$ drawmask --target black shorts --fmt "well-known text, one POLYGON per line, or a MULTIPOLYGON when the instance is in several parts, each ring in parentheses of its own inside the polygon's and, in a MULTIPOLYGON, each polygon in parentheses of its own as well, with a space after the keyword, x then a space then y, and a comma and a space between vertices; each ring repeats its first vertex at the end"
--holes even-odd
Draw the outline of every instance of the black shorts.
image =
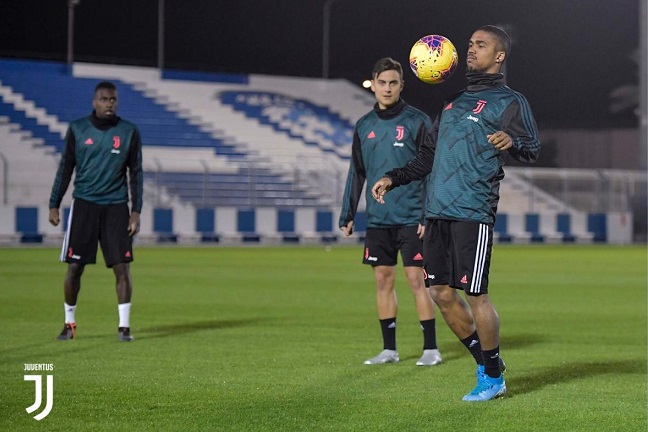
POLYGON ((128 227, 130 214, 127 203, 104 205, 100 205, 77 199, 73 199, 68 218, 68 222, 60 258, 62 262, 85 264, 95 264, 98 244, 100 242, 106 266, 111 268, 114 264, 133 262, 132 238, 129 234, 128 227))
POLYGON ((423 267, 423 258, 422 254, 423 244, 417 233, 418 226, 402 226, 404 227, 384 228, 369 228, 366 230, 365 245, 363 263, 375 266, 381 265, 388 266, 395 266, 398 261, 398 253, 400 249, 404 267, 423 267))
POLYGON ((493 227, 484 223, 436 219, 429 219, 426 224, 424 243, 426 286, 447 285, 457 289, 461 289, 468 295, 479 295, 488 293, 488 279, 492 248, 493 227))

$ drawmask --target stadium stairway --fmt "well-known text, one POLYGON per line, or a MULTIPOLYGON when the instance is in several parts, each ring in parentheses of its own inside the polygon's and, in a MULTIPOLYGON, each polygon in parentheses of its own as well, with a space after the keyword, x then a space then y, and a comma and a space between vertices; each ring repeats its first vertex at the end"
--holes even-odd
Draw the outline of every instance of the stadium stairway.
MULTIPOLYGON (((171 100, 207 129, 220 128, 229 136, 236 136, 246 150, 259 156, 259 167, 271 170, 282 170, 299 187, 310 190, 317 186, 319 203, 330 203, 337 200, 348 168, 353 120, 349 119, 349 115, 367 109, 366 96, 356 90, 350 91, 346 82, 323 83, 316 80, 255 77, 249 77, 243 82, 227 80, 216 74, 206 77, 204 73, 198 76, 209 81, 194 81, 191 72, 160 79, 149 79, 142 83, 138 77, 119 76, 125 80, 131 79, 132 85, 160 102, 171 100), (309 95, 339 94, 343 91, 349 97, 345 117, 327 108, 319 107, 324 112, 330 113, 334 121, 329 121, 326 116, 315 117, 310 110, 299 118, 310 118, 311 135, 316 135, 317 141, 309 141, 305 134, 291 133, 287 128, 281 129, 276 122, 265 121, 264 113, 282 111, 300 112, 292 107, 296 104, 303 106, 316 106, 306 101, 302 103, 296 102, 309 95), (235 108, 228 100, 238 100, 243 105, 260 114, 256 116, 235 108), (335 121, 337 129, 332 125, 335 121)), ((79 73, 94 74, 93 67, 87 65, 79 69, 79 73)))
POLYGON ((30 132, 22 130, 17 124, 9 123, 8 117, 0 115, 0 159, 2 163, 0 172, 2 175, 0 179, 2 194, 1 202, 27 206, 47 202, 50 194, 53 180, 58 164, 58 158, 53 149, 41 146, 43 140, 34 138, 30 132))

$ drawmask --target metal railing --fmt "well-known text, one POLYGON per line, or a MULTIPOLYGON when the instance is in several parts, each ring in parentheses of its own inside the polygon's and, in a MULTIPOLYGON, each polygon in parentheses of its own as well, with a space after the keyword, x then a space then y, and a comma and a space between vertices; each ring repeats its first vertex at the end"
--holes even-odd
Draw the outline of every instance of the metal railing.
POLYGON ((645 207, 647 184, 647 175, 645 171, 635 171, 600 169, 601 170, 579 169, 541 168, 530 168, 508 167, 506 171, 507 175, 512 174, 526 181, 528 185, 528 196, 532 208, 538 191, 546 193, 557 199, 563 206, 562 211, 574 210, 588 212, 631 211, 634 207, 643 203, 645 207))
POLYGON ((2 191, 2 205, 8 205, 9 184, 8 175, 8 167, 9 163, 5 155, 0 152, 0 158, 2 161, 2 186, 3 184, 2 191))
POLYGON ((156 157, 148 160, 145 170, 145 201, 156 206, 168 206, 175 202, 183 202, 199 207, 232 206, 242 207, 267 206, 303 206, 321 207, 334 205, 341 200, 343 184, 340 179, 342 174, 338 168, 333 165, 325 165, 320 161, 314 161, 298 157, 296 162, 286 167, 262 161, 258 162, 241 161, 232 163, 227 166, 211 166, 204 160, 183 160, 183 167, 178 167, 177 161, 156 157))

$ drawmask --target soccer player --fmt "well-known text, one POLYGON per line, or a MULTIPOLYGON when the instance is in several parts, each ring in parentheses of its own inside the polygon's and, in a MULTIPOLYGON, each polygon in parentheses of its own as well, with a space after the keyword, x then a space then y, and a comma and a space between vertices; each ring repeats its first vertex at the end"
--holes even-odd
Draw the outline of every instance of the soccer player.
POLYGON ((142 165, 142 145, 138 128, 133 124, 117 116, 118 96, 116 86, 110 82, 101 82, 95 86, 92 114, 71 122, 67 131, 65 146, 53 185, 49 205, 49 221, 54 227, 60 223, 59 208, 75 170, 74 190, 60 260, 68 263, 64 284, 64 300, 65 323, 58 340, 68 340, 76 337, 75 311, 85 265, 96 263, 97 246, 100 241, 106 266, 113 269, 116 279, 119 321, 118 328, 118 340, 127 342, 133 340, 130 331, 130 315, 132 286, 129 263, 133 261, 132 237, 139 231, 143 188, 142 165), (129 212, 129 185, 131 208, 129 212))
POLYGON ((500 69, 510 52, 510 37, 496 26, 484 26, 475 31, 469 41, 467 55, 467 86, 465 90, 444 103, 429 139, 420 147, 418 156, 401 168, 388 171, 372 188, 372 195, 379 202, 385 202, 384 196, 389 190, 428 176, 424 250, 426 282, 447 324, 473 356, 477 364, 477 386, 462 398, 466 401, 486 401, 505 394, 506 388, 503 373, 505 367, 499 355, 499 317, 488 295, 488 279, 491 257, 493 228, 499 196, 499 185, 504 176, 503 165, 506 154, 519 161, 533 163, 539 155, 540 147, 535 121, 527 100, 519 93, 504 85, 500 69), (457 293, 463 289, 466 301, 457 293))
MULTIPOLYGON (((442 359, 436 344, 435 306, 426 287, 422 268, 423 262, 422 250, 424 193, 423 182, 416 181, 398 191, 394 201, 382 207, 366 194, 367 228, 363 263, 373 267, 377 290, 376 295, 378 316, 383 336, 383 350, 376 356, 365 361, 369 365, 399 362, 399 356, 396 347, 396 329, 397 299, 395 289, 395 268, 400 250, 407 280, 415 299, 424 341, 422 356, 416 364, 420 366, 432 366, 441 363, 442 359)), ((347 237, 352 234, 357 207, 365 182, 369 185, 378 180, 387 169, 401 165, 415 156, 419 147, 432 126, 432 120, 425 114, 399 98, 404 85, 402 67, 398 62, 390 58, 383 58, 376 63, 372 72, 371 88, 377 101, 373 109, 359 120, 355 127, 351 158, 338 226, 347 237)))

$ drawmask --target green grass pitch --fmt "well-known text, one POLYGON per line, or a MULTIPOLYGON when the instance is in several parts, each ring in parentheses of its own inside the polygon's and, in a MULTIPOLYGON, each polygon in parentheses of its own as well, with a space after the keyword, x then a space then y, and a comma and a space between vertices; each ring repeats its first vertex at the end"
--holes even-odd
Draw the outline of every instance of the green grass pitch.
POLYGON ((474 386, 474 361, 438 315, 437 332, 444 363, 431 369, 414 366, 423 345, 412 298, 400 267, 397 278, 399 306, 397 343, 402 363, 382 366, 364 366, 363 361, 383 348, 375 308, 375 289, 371 270, 361 264, 362 246, 333 246, 329 252, 320 246, 251 247, 136 247, 132 271, 134 290, 131 324, 134 343, 117 342, 117 310, 113 274, 101 264, 86 267, 77 313, 78 339, 64 342, 55 340, 64 320, 62 288, 65 266, 57 261, 58 251, 52 248, 0 248, 0 431, 279 431, 646 431, 647 356, 646 246, 495 245, 491 273, 491 295, 501 318, 501 352, 508 365, 506 398, 479 404, 464 403, 460 398, 474 386), (38 422, 24 409, 34 403, 34 382, 24 381, 24 364, 54 364, 54 404, 50 415, 38 422))

